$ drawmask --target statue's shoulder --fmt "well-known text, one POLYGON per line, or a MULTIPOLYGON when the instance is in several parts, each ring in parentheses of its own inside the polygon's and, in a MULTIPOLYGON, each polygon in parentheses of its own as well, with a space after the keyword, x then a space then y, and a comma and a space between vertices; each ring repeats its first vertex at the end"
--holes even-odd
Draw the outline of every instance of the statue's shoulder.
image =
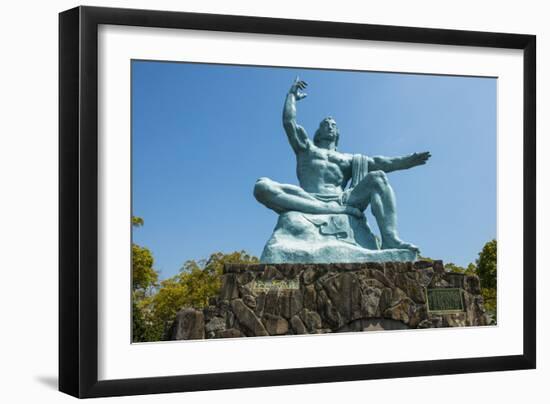
POLYGON ((300 149, 297 151, 297 155, 306 156, 310 155, 315 154, 318 149, 312 141, 308 138, 304 139, 304 147, 300 149))
POLYGON ((351 162, 353 158, 353 154, 340 152, 336 152, 339 154, 340 159, 341 159, 345 162, 351 162))

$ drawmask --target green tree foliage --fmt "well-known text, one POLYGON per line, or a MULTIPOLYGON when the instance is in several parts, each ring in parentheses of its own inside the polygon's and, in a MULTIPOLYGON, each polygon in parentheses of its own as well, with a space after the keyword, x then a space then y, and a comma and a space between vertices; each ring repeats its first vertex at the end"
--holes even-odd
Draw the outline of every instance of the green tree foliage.
POLYGON ((481 286, 484 288, 496 289, 497 283, 497 242, 493 239, 485 244, 482 250, 479 254, 479 258, 476 260, 477 272, 481 282, 481 286))
POLYGON ((156 286, 158 281, 158 272, 153 267, 154 261, 153 256, 150 250, 144 247, 142 247, 136 244, 132 244, 132 284, 134 290, 141 290, 145 292, 150 290, 156 286))
POLYGON ((132 313, 133 317, 132 330, 132 336, 133 342, 147 342, 160 340, 164 330, 164 325, 156 319, 147 304, 147 298, 144 299, 134 298, 132 302, 132 313))
MULTIPOLYGON (((133 319, 132 336, 134 342, 140 342, 149 341, 159 333, 158 325, 153 316, 153 313, 147 308, 148 298, 153 295, 158 285, 158 273, 153 267, 154 263, 154 259, 150 250, 134 243, 132 245, 132 315, 133 319)), ((131 224, 135 227, 139 227, 143 226, 144 222, 142 218, 133 216, 131 224)))
POLYGON ((226 254, 219 252, 211 254, 208 259, 198 261, 192 260, 186 261, 178 274, 162 282, 159 290, 155 298, 155 311, 162 319, 172 319, 178 310, 186 306, 197 308, 202 308, 208 305, 209 299, 217 295, 221 285, 221 277, 225 263, 236 263, 253 264, 259 262, 258 258, 250 255, 243 251, 226 254))
POLYGON ((444 267, 447 272, 461 273, 465 273, 466 269, 451 262, 444 264, 444 267))
POLYGON ((465 271, 465 274, 470 275, 476 275, 476 273, 477 269, 475 264, 471 263, 469 263, 465 271))
POLYGON ((161 281, 154 294, 147 296, 138 303, 139 311, 144 318, 139 320, 146 324, 147 331, 140 334, 145 336, 147 341, 155 341, 162 340, 164 332, 174 319, 177 312, 184 307, 202 308, 207 306, 210 298, 218 295, 221 284, 221 277, 225 263, 238 263, 253 264, 259 262, 258 258, 243 251, 239 251, 228 254, 218 252, 210 255, 208 259, 196 261, 192 260, 186 261, 177 275, 161 281))
POLYGON ((134 342, 140 342, 144 341, 145 336, 147 329, 147 325, 142 312, 138 306, 137 302, 134 297, 132 300, 132 338, 134 342))
POLYGON ((497 242, 493 239, 485 244, 480 252, 475 264, 471 263, 465 268, 459 266, 452 263, 445 264, 446 271, 450 272, 463 273, 469 275, 477 275, 480 280, 481 291, 484 301, 484 306, 490 316, 495 322, 497 310, 496 304, 497 288, 497 242))
POLYGON ((496 323, 497 311, 497 289, 487 288, 482 288, 482 294, 484 302, 484 306, 487 312, 493 319, 496 323))
POLYGON ((448 272, 461 273, 468 275, 475 275, 476 273, 476 268, 475 264, 471 263, 465 268, 457 265, 451 262, 444 265, 445 269, 448 272))
POLYGON ((485 244, 476 261, 477 275, 479 276, 482 290, 482 295, 484 299, 484 305, 489 314, 496 322, 497 312, 497 241, 494 239, 485 244))
MULTIPOLYGON (((145 294, 152 289, 157 286, 158 278, 158 272, 153 268, 154 262, 153 256, 150 250, 133 243, 132 246, 132 285, 134 291, 141 291, 145 294)), ((132 217, 132 222, 133 226, 138 227, 143 225, 143 219, 136 217, 132 217)))

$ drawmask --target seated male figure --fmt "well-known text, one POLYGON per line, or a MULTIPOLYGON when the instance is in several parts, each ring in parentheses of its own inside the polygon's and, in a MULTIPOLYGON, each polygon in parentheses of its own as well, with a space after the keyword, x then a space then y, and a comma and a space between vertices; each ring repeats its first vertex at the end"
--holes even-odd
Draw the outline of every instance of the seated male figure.
POLYGON ((296 78, 286 97, 283 110, 283 125, 290 144, 297 158, 297 174, 300 186, 279 183, 265 177, 257 180, 254 189, 255 198, 267 207, 278 213, 296 211, 312 214, 348 214, 361 218, 369 204, 379 227, 383 249, 403 249, 418 250, 416 246, 401 240, 398 235, 395 195, 386 175, 387 172, 406 169, 425 164, 430 157, 430 152, 416 153, 400 157, 371 157, 341 153, 337 149, 340 134, 335 121, 331 116, 323 119, 312 140, 310 140, 304 128, 296 122, 296 102, 306 97, 304 90, 308 84, 296 78))

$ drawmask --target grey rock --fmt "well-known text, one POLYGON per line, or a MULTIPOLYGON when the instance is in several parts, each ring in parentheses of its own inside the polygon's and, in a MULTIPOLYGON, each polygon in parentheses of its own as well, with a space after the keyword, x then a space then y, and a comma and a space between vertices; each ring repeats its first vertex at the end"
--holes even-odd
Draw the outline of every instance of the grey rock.
POLYGON ((308 309, 311 310, 315 310, 316 308, 316 293, 315 286, 313 285, 309 285, 303 288, 303 307, 308 309))
POLYGON ((447 288, 451 287, 450 283, 446 280, 446 274, 441 272, 434 272, 434 274, 431 281, 429 285, 429 288, 447 288))
POLYGON ((267 314, 263 317, 262 321, 269 335, 283 335, 288 333, 289 329, 289 324, 287 320, 281 317, 267 314))
POLYGON ((279 290, 275 288, 271 288, 267 293, 265 297, 264 310, 263 308, 264 313, 276 315, 279 315, 280 311, 280 307, 278 303, 279 301, 279 290))
POLYGON ((259 317, 263 316, 264 306, 265 308, 266 293, 260 293, 256 298, 256 306, 254 309, 255 314, 259 317))
POLYGON ((417 328, 422 329, 429 328, 433 328, 433 324, 431 320, 425 319, 419 323, 419 324, 417 328))
POLYGON ((412 271, 401 273, 396 274, 394 281, 396 286, 403 290, 407 296, 417 303, 426 303, 426 288, 422 286, 418 272, 412 271))
POLYGON ((222 277, 222 286, 218 297, 210 301, 215 304, 200 310, 187 308, 178 312, 172 326, 166 330, 165 339, 223 338, 297 334, 313 334, 331 332, 355 332, 386 329, 480 326, 494 324, 484 308, 478 276, 445 272, 441 261, 413 263, 409 262, 314 264, 258 264, 250 265, 234 264, 227 266, 222 277), (463 298, 463 311, 451 313, 429 312, 426 301, 427 288, 460 288, 463 298), (257 280, 271 284, 269 290, 252 287, 257 280))
POLYGON ((293 330, 295 334, 308 334, 307 329, 305 325, 298 315, 296 315, 291 318, 290 323, 291 327, 293 330))
POLYGON ((252 309, 254 309, 256 306, 256 298, 253 296, 249 294, 243 296, 243 301, 246 305, 252 309))
POLYGON ((216 338, 234 338, 243 336, 241 332, 238 329, 232 328, 220 331, 216 334, 216 338))
POLYGON ((446 273, 445 274, 445 279, 452 288, 464 288, 465 284, 465 275, 461 273, 456 273, 448 272, 446 273))
POLYGON ((386 309, 392 305, 392 299, 393 293, 391 288, 384 288, 381 293, 379 303, 379 307, 380 313, 383 313, 386 309))
POLYGON ((240 325, 242 325, 247 330, 250 335, 257 336, 264 336, 268 334, 264 326, 251 309, 245 305, 241 299, 236 299, 231 302, 232 309, 240 325))
POLYGON ((226 323, 224 319, 219 317, 213 317, 205 326, 205 331, 209 333, 224 330, 226 327, 226 323))
POLYGON ((434 271, 430 268, 426 269, 420 269, 416 271, 417 275, 417 279, 420 284, 422 287, 426 287, 431 283, 434 273, 434 271))
POLYGON ((390 306, 394 306, 396 305, 403 300, 408 298, 408 296, 404 291, 397 287, 391 290, 392 294, 392 296, 389 307, 390 306))
POLYGON ((302 273, 302 281, 304 285, 309 285, 319 278, 319 276, 323 274, 312 265, 309 265, 302 273))
POLYGON ((171 331, 170 340, 177 340, 204 339, 205 337, 205 333, 204 316, 202 311, 191 308, 184 308, 177 313, 171 331))
POLYGON ((361 307, 361 311, 362 315, 359 317, 381 317, 380 303, 380 299, 383 293, 382 289, 377 288, 373 287, 367 287, 362 294, 361 307))
POLYGON ((220 292, 220 300, 225 300, 229 301, 238 297, 239 294, 237 278, 235 274, 231 273, 228 273, 223 276, 222 281, 220 292))
POLYGON ((204 319, 205 323, 209 322, 209 321, 215 317, 220 315, 220 309, 215 305, 210 305, 203 309, 204 319))
POLYGON ((480 295, 481 293, 481 289, 479 277, 470 275, 465 277, 464 282, 464 286, 465 290, 471 293, 476 295, 480 295))
POLYGON ((439 273, 441 274, 445 273, 445 269, 442 261, 440 260, 437 260, 433 261, 433 269, 435 273, 439 273))
POLYGON ((307 309, 303 309, 299 314, 300 319, 301 319, 309 332, 314 332, 322 327, 322 322, 321 317, 316 311, 312 311, 307 309))
POLYGON ((410 329, 409 327, 400 321, 389 319, 377 318, 367 319, 363 319, 355 320, 335 332, 345 332, 368 331, 396 330, 410 329))
POLYGON ((443 325, 443 327, 461 327, 466 326, 466 313, 455 313, 451 314, 446 314, 442 315, 443 325))
POLYGON ((348 272, 344 272, 331 277, 327 279, 322 283, 328 297, 329 301, 323 303, 327 309, 332 308, 338 312, 339 316, 338 322, 348 322, 363 317, 361 306, 362 301, 360 285, 356 275, 348 272))
POLYGON ((279 292, 278 301, 277 303, 279 307, 279 314, 287 319, 289 319, 302 310, 303 306, 303 294, 298 290, 285 290, 279 292))
POLYGON ((337 329, 344 325, 346 322, 328 296, 324 289, 320 289, 317 294, 317 311, 322 318, 324 324, 327 324, 330 328, 337 329))
POLYGON ((378 281, 381 284, 386 287, 390 287, 391 288, 395 286, 393 282, 384 274, 384 270, 369 268, 363 270, 364 276, 366 279, 370 279, 378 281))
POLYGON ((255 279, 255 273, 250 271, 239 271, 239 272, 236 276, 237 282, 241 285, 246 285, 251 282, 255 279))
POLYGON ((408 324, 413 317, 416 311, 416 306, 410 298, 406 297, 397 304, 389 308, 384 311, 384 317, 403 322, 403 323, 408 324))
POLYGON ((433 262, 431 261, 423 260, 419 260, 415 262, 414 263, 413 265, 415 269, 423 269, 432 268, 433 266, 433 262))
POLYGON ((261 274, 261 278, 265 280, 273 280, 273 279, 277 280, 281 280, 285 278, 284 276, 275 265, 266 265, 265 268, 264 272, 261 274))

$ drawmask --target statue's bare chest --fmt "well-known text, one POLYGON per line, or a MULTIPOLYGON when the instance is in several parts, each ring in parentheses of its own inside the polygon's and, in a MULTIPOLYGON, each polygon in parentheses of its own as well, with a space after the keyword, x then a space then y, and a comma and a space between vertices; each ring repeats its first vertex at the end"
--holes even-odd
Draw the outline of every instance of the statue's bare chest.
POLYGON ((340 183, 348 176, 351 169, 351 159, 347 156, 339 152, 317 148, 313 148, 298 156, 298 171, 310 175, 323 177, 329 182, 340 183))
POLYGON ((351 161, 350 157, 342 153, 335 151, 318 148, 313 148, 308 151, 309 152, 302 155, 304 162, 309 162, 310 164, 323 166, 339 170, 343 172, 344 171, 351 167, 351 161))

